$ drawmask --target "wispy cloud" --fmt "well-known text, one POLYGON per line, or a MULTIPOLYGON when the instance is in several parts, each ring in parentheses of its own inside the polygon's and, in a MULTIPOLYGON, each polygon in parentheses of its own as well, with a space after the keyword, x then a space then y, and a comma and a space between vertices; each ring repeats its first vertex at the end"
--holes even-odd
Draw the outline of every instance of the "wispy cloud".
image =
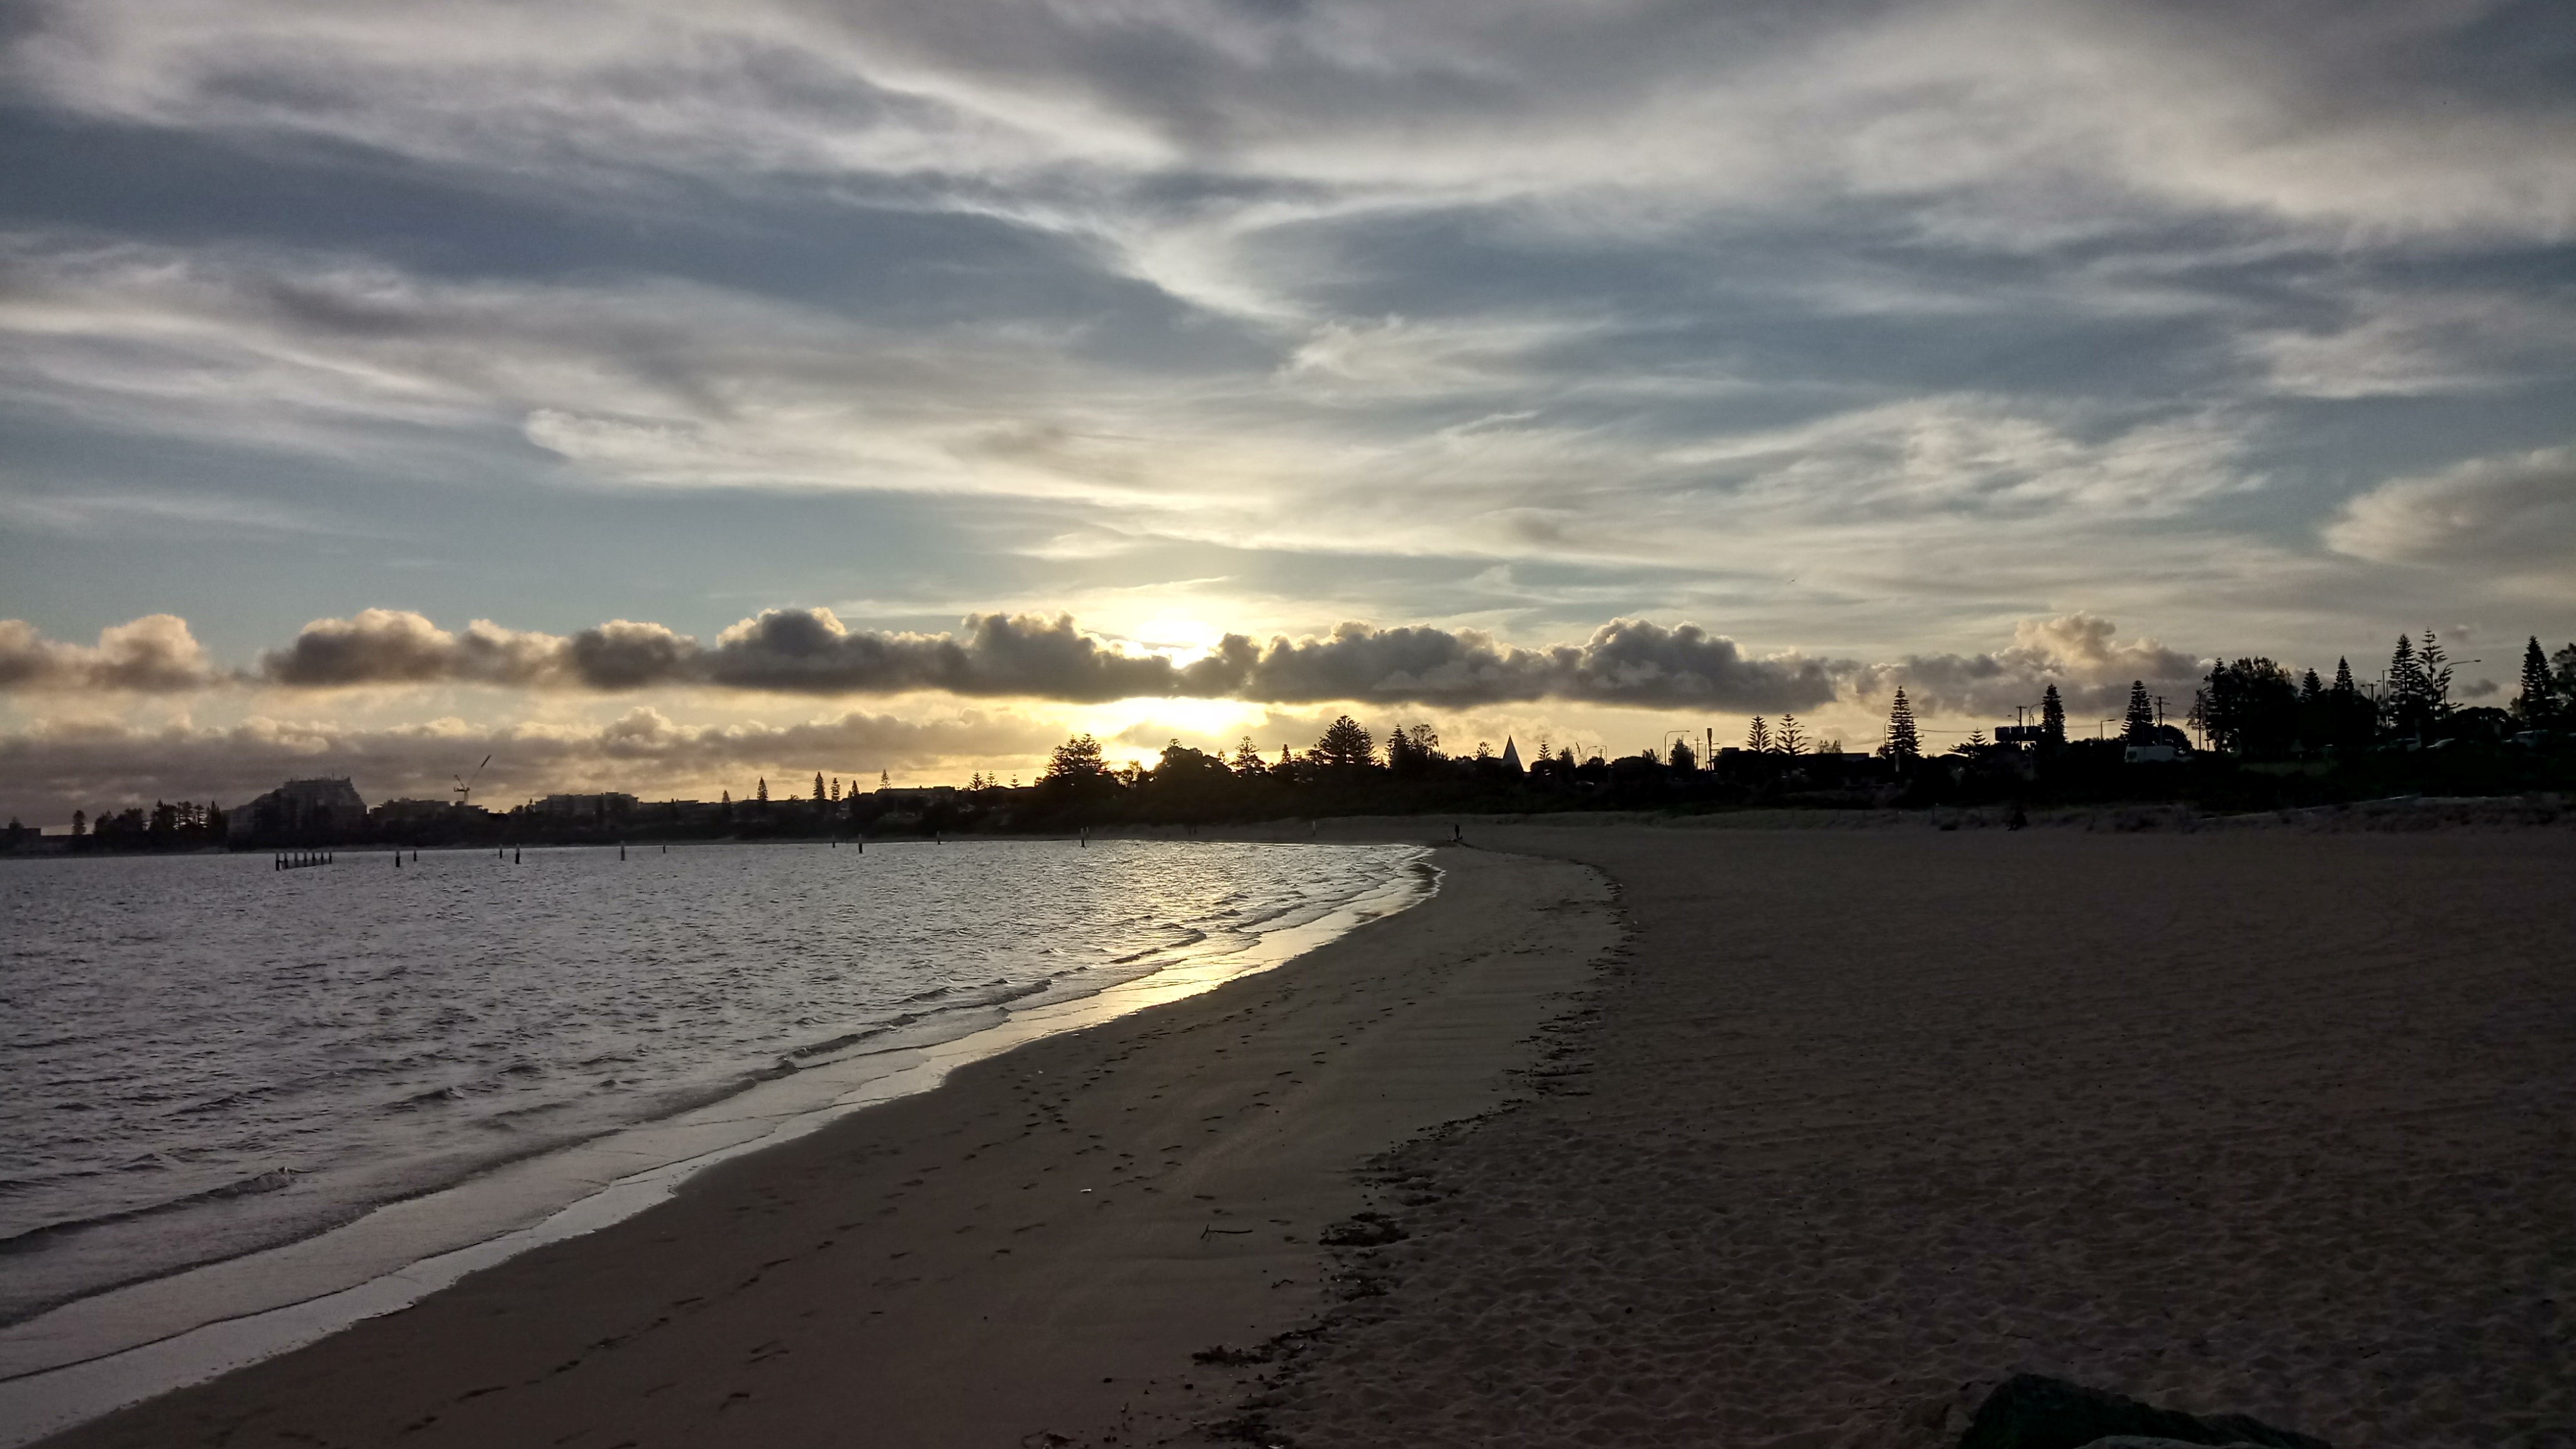
POLYGON ((2506 577, 2568 600, 2576 597, 2576 448, 2560 447, 2468 461, 2432 474, 2392 480, 2353 499, 2325 532, 2328 542, 2338 550, 2372 560, 2447 569, 2471 569, 2506 577))

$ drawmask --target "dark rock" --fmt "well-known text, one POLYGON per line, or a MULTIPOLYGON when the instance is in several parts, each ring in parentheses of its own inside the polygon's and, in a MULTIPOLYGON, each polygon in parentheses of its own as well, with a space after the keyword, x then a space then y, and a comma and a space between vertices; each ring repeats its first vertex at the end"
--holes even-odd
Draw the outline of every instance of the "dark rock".
POLYGON ((2267 1449, 2332 1449, 2324 1440, 2269 1426, 2243 1415, 2229 1414, 2202 1418, 2044 1376, 2025 1374, 2008 1379, 1984 1400, 1959 1442, 1959 1449, 2082 1449, 2101 1440, 2125 1436, 2153 1438, 2207 1446, 2255 1445, 2267 1449))

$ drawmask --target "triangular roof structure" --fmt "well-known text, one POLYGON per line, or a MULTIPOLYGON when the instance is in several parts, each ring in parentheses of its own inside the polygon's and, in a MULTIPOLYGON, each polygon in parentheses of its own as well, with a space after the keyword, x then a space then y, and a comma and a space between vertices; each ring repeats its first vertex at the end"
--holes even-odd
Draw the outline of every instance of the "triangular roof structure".
POLYGON ((1514 741, 1507 735, 1506 745, 1502 758, 1505 768, 1511 771, 1518 772, 1523 769, 1522 761, 1518 755, 1514 741))

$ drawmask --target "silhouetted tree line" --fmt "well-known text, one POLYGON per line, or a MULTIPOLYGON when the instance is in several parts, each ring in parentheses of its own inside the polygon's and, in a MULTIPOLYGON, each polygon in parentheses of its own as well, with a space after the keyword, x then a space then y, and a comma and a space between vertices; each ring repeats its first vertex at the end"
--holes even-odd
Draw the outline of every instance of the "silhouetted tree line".
MULTIPOLYGON (((182 850, 224 845, 228 826, 225 813, 213 803, 157 801, 152 808, 101 809, 94 817, 88 811, 74 811, 71 848, 77 850, 182 850)), ((13 818, 9 834, 10 843, 15 845, 21 831, 13 818)))
POLYGON ((2202 732, 2202 748, 2167 721, 2143 681, 2132 682, 2118 739, 2069 739, 2062 700, 2054 685, 2044 691, 2039 726, 1991 743, 1978 734, 1939 757, 1926 758, 1907 699, 1897 692, 1880 755, 1905 783, 1899 800, 2193 800, 2213 808, 2265 808, 2408 792, 2497 793, 2576 786, 2576 643, 2550 654, 2532 637, 2523 651, 2517 692, 2508 707, 2462 706, 2453 697, 2455 666, 2434 632, 2399 637, 2383 675, 2364 685, 2341 658, 2331 680, 2260 657, 2217 661, 2196 688, 2187 719, 2202 732))
POLYGON ((2356 682, 2347 660, 2338 659, 2332 683, 2323 682, 2313 668, 2297 675, 2269 658, 2244 658, 2214 666, 2196 693, 2191 720, 2201 728, 2211 748, 2250 761, 2344 759, 2375 751, 2413 752, 2429 748, 2541 745, 2576 721, 2576 642, 2547 655, 2536 637, 2528 638, 2520 665, 2519 689, 2507 708, 2458 705, 2451 696, 2456 669, 2436 634, 2428 629, 2420 642, 2401 634, 2382 677, 2366 688, 2356 682))

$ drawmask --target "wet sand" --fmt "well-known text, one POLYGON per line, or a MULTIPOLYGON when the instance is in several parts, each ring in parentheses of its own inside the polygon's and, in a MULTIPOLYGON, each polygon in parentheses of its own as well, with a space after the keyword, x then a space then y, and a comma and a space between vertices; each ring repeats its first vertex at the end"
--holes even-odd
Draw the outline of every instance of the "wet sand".
MULTIPOLYGON (((1443 896, 1271 974, 970 1068, 946 1086, 712 1173, 662 1209, 517 1261, 307 1350, 88 1426, 61 1444, 1112 1445, 1246 1441, 1314 1446, 1529 1445, 1924 1446, 1952 1443, 1978 1386, 2020 1369, 2057 1374, 2197 1411, 2243 1411, 2343 1446, 2570 1445, 2576 1405, 2576 837, 2562 830, 2360 835, 1470 826, 1443 896), (1406 1236, 1373 1247, 1317 1241, 1365 1206, 1406 1236), (1289 1335, 1263 1364, 1194 1362, 1289 1335), (1457 1130, 1416 1135, 1510 1097, 1518 1103, 1457 1130)), ((1326 825, 1321 839, 1422 833, 1417 823, 1326 825)))
POLYGON ((2576 834, 2554 831, 2327 836, 2272 829, 2175 836, 2031 832, 1470 829, 1471 840, 1591 862, 1619 880, 1636 936, 1578 1040, 1589 1071, 1467 1135, 1399 1152, 1385 1179, 1411 1237, 1375 1253, 1390 1291, 1347 1308, 1263 1412, 1277 1441, 1305 1445, 1950 1445, 1977 1384, 2021 1370, 2049 1373, 2198 1411, 2243 1411, 2348 1448, 2576 1444, 2576 834))
POLYGON ((1256 1344, 1313 1319, 1337 1297, 1318 1238, 1365 1206, 1354 1168, 1424 1129, 1491 1109, 1534 1053, 1533 1035, 1590 977, 1615 936, 1605 883, 1590 869, 1523 857, 1444 850, 1441 894, 1267 973, 962 1069, 936 1091, 867 1109, 805 1138, 709 1171, 664 1205, 589 1236, 542 1248, 300 1351, 118 1413, 46 1442, 70 1445, 966 1445, 1162 1439, 1227 1412, 1252 1369, 1193 1360, 1196 1352, 1256 1344))

